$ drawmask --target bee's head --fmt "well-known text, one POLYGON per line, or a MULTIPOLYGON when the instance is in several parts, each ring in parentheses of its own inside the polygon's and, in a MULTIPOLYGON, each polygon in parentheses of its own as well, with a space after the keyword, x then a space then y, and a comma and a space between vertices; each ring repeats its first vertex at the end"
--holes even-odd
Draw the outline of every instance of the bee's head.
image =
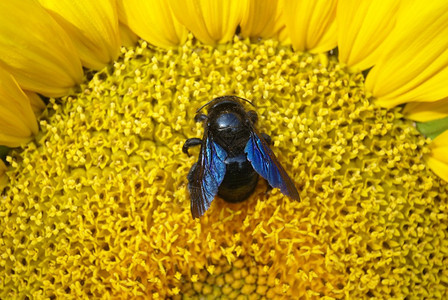
POLYGON ((247 124, 248 120, 248 116, 241 102, 241 98, 234 96, 224 96, 213 99, 206 105, 209 105, 206 125, 213 134, 219 139, 224 142, 225 141, 230 142, 240 138, 245 139, 247 138, 249 134, 247 124))

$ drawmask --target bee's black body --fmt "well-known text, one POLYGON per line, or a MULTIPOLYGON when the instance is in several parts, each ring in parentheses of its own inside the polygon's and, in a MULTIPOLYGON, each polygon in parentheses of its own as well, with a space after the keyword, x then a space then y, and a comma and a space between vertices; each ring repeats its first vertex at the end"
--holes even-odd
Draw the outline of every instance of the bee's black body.
MULTIPOLYGON (((218 195, 225 200, 229 202, 239 202, 245 200, 253 191, 257 185, 258 175, 253 168, 251 164, 247 159, 246 154, 244 150, 250 137, 250 128, 248 122, 248 114, 242 108, 240 104, 228 99, 232 97, 223 97, 223 99, 209 108, 209 113, 206 119, 208 130, 213 133, 213 138, 215 142, 219 144, 228 155, 225 161, 226 170, 224 178, 218 190, 218 195)), ((189 182, 193 181, 192 175, 197 164, 191 170, 188 177, 189 182)), ((252 118, 256 118, 256 114, 252 111, 249 115, 252 118)), ((255 122, 255 119, 251 121, 255 122)))
POLYGON ((298 193, 289 177, 280 165, 269 147, 270 137, 264 134, 258 134, 253 126, 257 120, 257 114, 253 111, 246 112, 239 102, 240 98, 232 96, 223 96, 209 102, 208 116, 203 114, 198 114, 195 119, 199 121, 204 121, 205 132, 202 140, 195 138, 187 140, 183 147, 183 152, 188 153, 188 148, 195 145, 201 145, 200 157, 197 163, 193 165, 188 175, 189 186, 192 204, 192 213, 194 217, 199 217, 206 211, 216 194, 229 202, 240 202, 249 197, 256 187, 259 174, 268 180, 271 185, 281 188, 282 192, 297 200, 298 193))

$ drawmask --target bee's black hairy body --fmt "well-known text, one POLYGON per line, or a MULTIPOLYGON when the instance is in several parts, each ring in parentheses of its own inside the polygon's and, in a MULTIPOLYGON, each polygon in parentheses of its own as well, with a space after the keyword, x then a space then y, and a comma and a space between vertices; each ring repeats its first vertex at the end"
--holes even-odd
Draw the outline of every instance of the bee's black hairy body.
MULTIPOLYGON (((226 162, 226 174, 221 184, 218 189, 218 195, 226 201, 232 203, 237 203, 245 200, 253 193, 258 181, 258 175, 247 160, 243 162, 226 162)), ((193 175, 199 165, 194 164, 188 175, 189 186, 195 179, 193 175)))
MULTIPOLYGON (((255 111, 246 112, 243 107, 230 96, 226 96, 214 99, 216 102, 209 108, 207 117, 197 118, 200 120, 204 118, 205 126, 213 136, 214 141, 222 147, 227 152, 227 157, 224 161, 226 168, 225 176, 218 190, 218 195, 226 201, 234 203, 243 201, 249 197, 256 187, 258 180, 258 175, 248 160, 244 151, 250 136, 250 131, 249 122, 255 122, 257 117, 255 111)), ((189 182, 191 181, 194 168, 192 168, 188 176, 189 182)))
POLYGON ((240 104, 228 99, 223 99, 212 106, 209 110, 207 125, 213 133, 215 140, 226 152, 228 156, 224 162, 226 166, 226 172, 223 180, 218 190, 218 195, 226 201, 231 202, 240 202, 246 199, 252 193, 256 186, 258 181, 258 175, 248 160, 244 151, 250 136, 249 117, 248 113, 244 110, 240 104))
POLYGON ((188 186, 190 193, 192 214, 194 218, 202 216, 209 207, 216 194, 228 202, 240 202, 248 198, 254 190, 257 184, 259 175, 266 179, 271 186, 280 189, 282 193, 298 201, 299 195, 293 182, 276 158, 269 146, 271 140, 269 136, 256 130, 255 125, 258 118, 255 111, 246 111, 240 102, 245 101, 251 104, 248 100, 233 96, 223 96, 212 100, 198 110, 195 120, 204 124, 204 134, 202 139, 196 138, 187 139, 183 147, 183 152, 188 153, 188 149, 193 146, 201 145, 198 162, 193 165, 188 175, 188 186), (204 106, 208 106, 208 116, 199 112, 204 106))

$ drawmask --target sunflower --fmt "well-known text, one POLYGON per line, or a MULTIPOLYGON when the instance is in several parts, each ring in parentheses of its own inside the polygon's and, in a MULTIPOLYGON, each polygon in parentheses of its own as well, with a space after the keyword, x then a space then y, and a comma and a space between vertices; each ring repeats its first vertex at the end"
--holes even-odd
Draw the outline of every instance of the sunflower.
POLYGON ((448 245, 447 241, 448 197, 448 87, 448 3, 444 1, 291 1, 125 0, 77 1, 21 0, 0 3, 0 109, 0 144, 13 148, 0 163, 2 193, 0 207, 0 295, 1 299, 110 298, 176 299, 347 298, 446 298, 448 294, 448 245), (236 95, 253 101, 259 116, 259 128, 273 137, 272 148, 298 188, 301 201, 290 200, 275 189, 266 193, 267 183, 260 179, 252 196, 241 204, 230 204, 217 197, 206 214, 197 221, 191 217, 186 177, 198 154, 198 149, 188 156, 181 152, 185 138, 203 135, 203 127, 193 121, 196 109, 211 99, 223 95, 236 95))

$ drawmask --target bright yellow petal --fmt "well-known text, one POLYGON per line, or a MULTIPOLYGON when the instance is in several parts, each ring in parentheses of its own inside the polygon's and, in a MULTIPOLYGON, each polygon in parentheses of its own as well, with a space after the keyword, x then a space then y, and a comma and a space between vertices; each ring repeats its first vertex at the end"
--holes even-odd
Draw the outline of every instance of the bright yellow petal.
POLYGON ((438 176, 447 182, 448 182, 448 163, 445 163, 441 161, 436 158, 432 157, 428 157, 427 160, 427 164, 432 171, 438 176))
POLYGON ((376 65, 369 73, 366 80, 366 90, 371 91, 378 104, 385 107, 391 107, 408 102, 430 102, 439 100, 448 97, 448 1, 427 1, 420 0, 413 2, 405 2, 398 17, 396 26, 388 40, 381 46, 383 55, 376 65))
POLYGON ((235 34, 237 27, 241 20, 243 11, 247 6, 236 0, 193 0, 189 1, 181 0, 169 0, 174 14, 179 21, 183 24, 193 33, 196 38, 204 43, 209 44, 224 43, 230 41, 235 34))
POLYGON ((32 109, 31 104, 29 99, 12 76, 7 72, 0 68, 0 145, 11 147, 16 147, 28 141, 38 132, 38 127, 36 118, 32 109))
POLYGON ((246 37, 255 37, 270 38, 278 34, 281 28, 285 26, 284 19, 280 17, 283 12, 284 0, 246 0, 246 6, 242 16, 241 25, 241 36, 246 37))
POLYGON ((66 95, 72 87, 82 82, 83 73, 81 64, 77 53, 69 37, 51 16, 34 0, 21 0, 19 1, 0 1, 0 65, 12 74, 23 89, 34 91, 49 97, 55 97, 66 95))
POLYGON ((119 35, 118 18, 116 7, 115 0, 79 0, 75 1, 69 0, 39 0, 42 5, 48 10, 53 17, 69 35, 73 42, 83 65, 88 68, 99 70, 118 57, 121 44, 119 35))
POLYGON ((291 45, 291 40, 289 36, 289 32, 287 31, 286 26, 285 26, 281 28, 275 37, 275 38, 281 42, 281 44, 286 45, 291 45))
POLYGON ((309 51, 315 53, 327 51, 336 47, 337 43, 337 35, 335 18, 337 5, 337 0, 332 0, 326 1, 322 0, 316 1, 307 1, 285 0, 284 11, 284 17, 287 30, 291 39, 292 45, 296 51, 309 51))
POLYGON ((138 36, 126 25, 121 22, 119 23, 120 37, 122 44, 126 47, 131 47, 135 46, 138 40, 138 36))
MULTIPOLYGON (((435 138, 431 143, 432 150, 433 149, 444 147, 448 147, 448 131, 445 131, 435 138)), ((444 155, 445 159, 448 159, 448 155, 444 155)), ((447 161, 448 163, 448 160, 444 160, 447 161)))
POLYGON ((380 46, 386 39, 395 25, 399 1, 393 0, 385 0, 381 1, 371 0, 339 0, 337 11, 338 37, 339 61, 345 63, 351 68, 357 70, 364 70, 369 68, 374 65, 378 58, 382 54, 380 46))
POLYGON ((174 16, 168 3, 164 1, 152 0, 118 0, 118 5, 120 21, 127 25, 136 34, 150 43, 159 47, 165 48, 169 48, 183 44, 186 40, 188 32, 186 28, 178 22, 174 16))
POLYGON ((24 91, 28 98, 29 98, 32 109, 36 116, 39 116, 41 113, 45 108, 45 104, 41 97, 37 94, 35 92, 25 91, 24 91))
POLYGON ((123 2, 120 0, 116 2, 117 6, 117 10, 119 21, 119 27, 120 37, 122 44, 126 47, 130 47, 135 46, 139 38, 129 27, 125 21, 127 17, 126 16, 123 6, 123 2))
POLYGON ((433 102, 415 102, 407 103, 403 111, 404 115, 409 119, 420 122, 425 122, 434 120, 444 118, 448 116, 448 98, 433 102))
POLYGON ((443 179, 448 182, 448 131, 441 134, 434 139, 431 144, 431 151, 430 155, 426 158, 428 166, 433 170, 433 172, 443 179))

